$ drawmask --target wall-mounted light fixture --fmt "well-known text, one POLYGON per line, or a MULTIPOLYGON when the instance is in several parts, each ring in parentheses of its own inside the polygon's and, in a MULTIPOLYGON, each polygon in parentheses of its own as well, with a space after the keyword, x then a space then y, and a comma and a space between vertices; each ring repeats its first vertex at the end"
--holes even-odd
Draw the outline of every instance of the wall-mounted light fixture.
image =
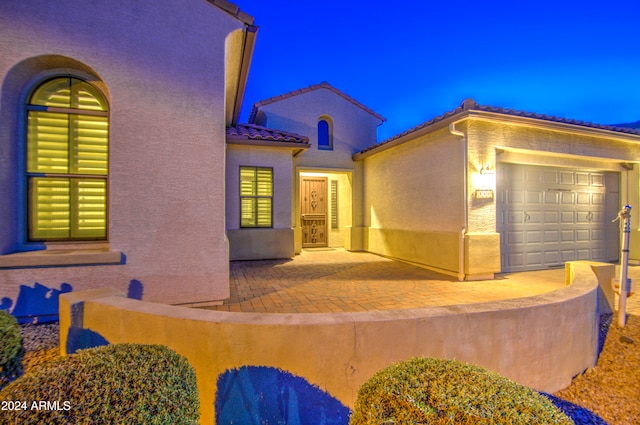
POLYGON ((487 166, 480 167, 479 173, 475 175, 474 184, 475 191, 474 195, 476 199, 481 199, 485 200, 490 199, 494 199, 494 192, 493 188, 495 183, 494 179, 495 175, 494 171, 487 166))

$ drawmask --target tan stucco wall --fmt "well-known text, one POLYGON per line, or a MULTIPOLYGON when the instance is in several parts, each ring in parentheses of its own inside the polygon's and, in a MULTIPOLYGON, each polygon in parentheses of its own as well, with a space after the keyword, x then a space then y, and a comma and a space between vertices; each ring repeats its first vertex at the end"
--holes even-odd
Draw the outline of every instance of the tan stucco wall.
POLYGON ((368 112, 329 89, 320 88, 284 99, 259 107, 264 119, 263 125, 274 128, 308 136, 311 148, 296 158, 296 165, 303 166, 315 166, 323 168, 331 167, 336 168, 351 168, 351 155, 376 143, 376 129, 382 121, 368 112), (324 116, 330 117, 333 125, 333 150, 318 150, 317 126, 319 118, 324 116))
POLYGON ((290 149, 238 145, 228 144, 227 149, 226 178, 226 202, 227 234, 230 245, 230 260, 264 259, 269 258, 286 258, 294 255, 294 243, 292 225, 292 192, 293 182, 292 153, 290 149), (273 229, 260 229, 240 228, 239 166, 273 167, 273 189, 272 213, 273 229))
MULTIPOLYGON (((353 154, 375 143, 377 127, 381 124, 381 120, 355 104, 326 88, 321 88, 283 99, 260 107, 261 124, 270 127, 307 136, 312 147, 294 158, 294 167, 299 172, 335 173, 349 176, 349 186, 351 190, 350 209, 350 216, 342 221, 350 224, 340 230, 340 235, 333 234, 332 247, 341 245, 350 250, 363 250, 363 232, 363 164, 352 160, 353 154), (318 150, 318 141, 317 124, 320 117, 329 117, 332 123, 333 150, 318 150), (343 239, 340 244, 337 236, 343 239)), ((301 231, 299 225, 299 187, 296 179, 293 188, 292 220, 295 224, 295 250, 300 253, 301 245, 301 231)), ((340 202, 348 202, 343 197, 340 202)))
POLYGON ((450 273, 458 273, 460 254, 460 233, 464 227, 463 194, 463 142, 445 129, 368 157, 364 161, 365 225, 367 226, 365 247, 367 251, 422 264, 450 273))
MULTIPOLYGON (((361 155, 365 168, 365 250, 422 264, 446 272, 458 274, 459 278, 472 279, 487 278, 500 271, 500 236, 497 232, 498 173, 497 163, 503 162, 617 172, 621 179, 620 206, 629 202, 634 208, 639 207, 640 137, 534 120, 526 120, 495 114, 472 114, 453 123, 454 128, 465 137, 451 135, 447 121, 390 142, 375 151, 361 155), (486 199, 476 198, 475 189, 493 190, 493 196, 486 199), (466 178, 466 210, 463 201, 464 179, 463 152, 467 155, 466 178), (481 176, 482 169, 489 172, 481 176), (443 244, 444 237, 449 243, 443 244)), ((632 242, 631 260, 640 259, 640 252, 632 242)), ((640 221, 632 213, 632 234, 637 231, 640 221)))
POLYGON ((595 364, 598 338, 598 283, 589 263, 578 262, 571 265, 568 275, 570 285, 563 289, 536 297, 488 303, 395 311, 378 311, 351 313, 285 314, 231 313, 173 307, 137 301, 115 296, 109 290, 61 296, 61 348, 66 347, 68 329, 74 323, 99 334, 111 343, 145 343, 166 345, 186 357, 197 373, 202 424, 213 424, 217 377, 227 370, 244 366, 266 366, 278 368, 304 378, 352 408, 360 386, 377 371, 393 363, 417 356, 443 357, 474 363, 499 373, 517 382, 542 391, 554 392, 569 385, 572 377, 595 364))
POLYGON ((173 1, 78 1, 53 2, 36 0, 27 2, 5 1, 0 4, 0 228, 9 230, 0 232, 0 255, 24 249, 24 213, 18 206, 24 204, 25 191, 21 165, 24 158, 23 105, 31 88, 47 77, 69 72, 89 78, 105 90, 110 106, 109 249, 122 252, 126 258, 125 265, 0 270, 0 295, 15 304, 21 284, 30 286, 37 282, 55 290, 64 282, 79 290, 108 285, 125 291, 133 278, 143 284, 145 300, 175 303, 215 300, 228 297, 228 251, 224 225, 225 37, 244 25, 208 2, 196 0, 177 3, 173 1))

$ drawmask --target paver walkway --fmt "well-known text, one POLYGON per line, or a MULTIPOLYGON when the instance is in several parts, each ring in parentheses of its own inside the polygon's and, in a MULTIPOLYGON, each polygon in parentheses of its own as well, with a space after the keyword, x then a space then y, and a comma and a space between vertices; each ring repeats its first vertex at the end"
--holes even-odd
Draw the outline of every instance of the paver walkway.
POLYGON ((558 269, 501 275, 495 280, 472 282, 460 282, 455 278, 412 265, 363 252, 350 252, 340 249, 306 250, 292 259, 281 260, 235 261, 230 263, 231 296, 222 306, 208 307, 216 310, 242 312, 291 313, 344 312, 403 309, 483 302, 532 296, 552 291, 564 287, 564 268, 558 269))

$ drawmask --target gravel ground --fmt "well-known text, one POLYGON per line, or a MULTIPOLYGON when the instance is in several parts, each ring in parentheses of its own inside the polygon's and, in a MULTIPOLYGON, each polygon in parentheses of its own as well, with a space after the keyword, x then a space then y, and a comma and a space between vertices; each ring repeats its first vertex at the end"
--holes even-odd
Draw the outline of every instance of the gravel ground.
MULTIPOLYGON (((635 425, 640 424, 640 340, 640 316, 629 316, 627 324, 624 328, 619 328, 614 321, 612 325, 610 315, 607 320, 603 320, 601 327, 601 352, 596 366, 575 378, 569 387, 550 396, 557 404, 563 405, 565 412, 571 416, 578 425, 592 424, 597 425, 604 423, 578 407, 584 408, 598 416, 611 425, 635 425), (564 404, 562 399, 569 402, 564 404)), ((35 366, 55 357, 59 354, 58 339, 59 329, 57 323, 23 326, 24 345, 26 352, 23 362, 25 371, 35 366)))
POLYGON ((599 416, 611 425, 636 425, 640 423, 640 316, 630 315, 625 328, 619 328, 615 322, 608 326, 608 331, 602 352, 595 367, 576 377, 568 388, 554 394, 555 396, 586 408, 599 416))

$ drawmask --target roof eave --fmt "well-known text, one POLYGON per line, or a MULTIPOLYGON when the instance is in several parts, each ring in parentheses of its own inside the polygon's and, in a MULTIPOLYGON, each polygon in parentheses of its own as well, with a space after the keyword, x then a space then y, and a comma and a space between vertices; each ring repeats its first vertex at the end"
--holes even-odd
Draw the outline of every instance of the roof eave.
POLYGON ((311 147, 310 143, 276 141, 253 139, 243 136, 227 136, 227 144, 234 145, 274 148, 279 149, 289 149, 293 151, 293 155, 295 156, 311 147))
POLYGON ((529 117, 472 109, 459 112, 425 126, 409 132, 397 138, 357 153, 352 156, 355 162, 366 158, 417 138, 449 126, 450 123, 465 120, 470 118, 489 121, 507 123, 588 136, 605 138, 623 141, 640 143, 640 134, 627 133, 605 128, 600 128, 585 126, 579 124, 549 120, 533 117, 529 117))
POLYGON ((206 0, 211 4, 216 6, 234 17, 240 21, 247 25, 253 25, 255 19, 250 15, 240 10, 239 6, 236 5, 226 0, 206 0))
POLYGON ((474 118, 483 119, 490 121, 498 121, 529 126, 534 127, 595 137, 601 137, 618 140, 634 142, 640 142, 640 134, 628 133, 607 128, 592 127, 587 125, 582 125, 575 123, 555 121, 533 117, 528 117, 487 111, 475 110, 470 110, 468 115, 474 118))
POLYGON ((257 35, 258 27, 250 25, 245 30, 243 48, 238 82, 238 86, 237 86, 231 125, 235 125, 238 123, 240 115, 248 78, 251 63, 257 35))
POLYGON ((377 146, 372 147, 366 150, 355 153, 352 157, 353 161, 358 161, 387 150, 394 147, 405 143, 427 134, 441 129, 447 127, 451 122, 458 121, 465 119, 469 111, 464 111, 464 112, 456 114, 409 132, 401 136, 383 143, 377 146))

